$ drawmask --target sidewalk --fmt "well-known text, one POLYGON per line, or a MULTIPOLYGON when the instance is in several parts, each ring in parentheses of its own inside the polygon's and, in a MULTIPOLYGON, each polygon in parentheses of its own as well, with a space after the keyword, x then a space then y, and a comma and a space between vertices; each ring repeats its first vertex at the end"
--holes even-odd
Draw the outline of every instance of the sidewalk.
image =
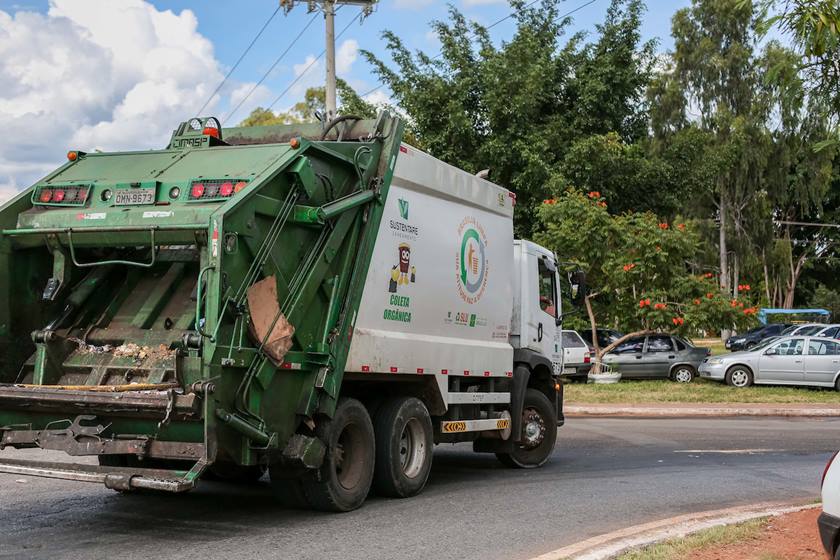
POLYGON ((840 417, 840 405, 803 404, 787 404, 735 403, 731 404, 719 403, 672 403, 662 402, 627 404, 616 403, 602 404, 577 404, 569 402, 564 405, 564 414, 568 417, 619 416, 650 417, 704 417, 764 416, 789 417, 840 417))

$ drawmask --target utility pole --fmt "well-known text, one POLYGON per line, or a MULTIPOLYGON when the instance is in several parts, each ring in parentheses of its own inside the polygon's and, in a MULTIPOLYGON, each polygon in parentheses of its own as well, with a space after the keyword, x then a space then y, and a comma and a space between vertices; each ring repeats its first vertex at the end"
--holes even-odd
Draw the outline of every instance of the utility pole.
POLYGON ((325 103, 326 112, 324 125, 335 118, 337 110, 336 91, 335 44, 335 21, 336 5, 341 4, 360 6, 362 10, 362 19, 372 13, 378 0, 279 0, 281 6, 287 14, 297 2, 306 2, 309 13, 319 10, 323 12, 325 20, 325 31, 326 44, 325 48, 326 62, 325 103))

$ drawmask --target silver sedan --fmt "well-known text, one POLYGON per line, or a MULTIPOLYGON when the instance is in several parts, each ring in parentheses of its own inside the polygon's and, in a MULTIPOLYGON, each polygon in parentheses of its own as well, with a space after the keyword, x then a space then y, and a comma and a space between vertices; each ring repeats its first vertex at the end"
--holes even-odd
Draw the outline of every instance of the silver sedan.
POLYGON ((795 385, 835 388, 840 391, 840 340, 813 336, 786 336, 772 339, 748 350, 706 358, 698 369, 700 377, 724 382, 733 387, 747 387, 754 384, 795 385))

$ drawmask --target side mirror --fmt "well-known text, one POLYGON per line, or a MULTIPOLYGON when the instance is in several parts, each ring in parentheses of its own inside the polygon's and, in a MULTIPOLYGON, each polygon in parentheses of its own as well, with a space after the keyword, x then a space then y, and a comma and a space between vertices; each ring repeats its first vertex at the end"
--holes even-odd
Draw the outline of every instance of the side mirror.
POLYGON ((777 354, 777 350, 774 348, 770 348, 763 353, 766 355, 775 355, 777 354))
POLYGON ((586 295, 587 295, 586 276, 585 272, 579 269, 569 273, 570 293, 572 304, 577 307, 583 306, 586 295))

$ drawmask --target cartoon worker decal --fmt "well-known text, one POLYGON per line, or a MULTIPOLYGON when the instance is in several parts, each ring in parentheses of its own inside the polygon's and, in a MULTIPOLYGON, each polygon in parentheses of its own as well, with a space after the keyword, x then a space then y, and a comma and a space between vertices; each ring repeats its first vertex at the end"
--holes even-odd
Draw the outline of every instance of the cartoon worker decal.
POLYGON ((410 256, 411 250, 409 245, 405 243, 401 243, 398 247, 398 264, 392 267, 389 284, 389 292, 396 293, 398 286, 415 282, 416 272, 415 267, 410 265, 410 256))

